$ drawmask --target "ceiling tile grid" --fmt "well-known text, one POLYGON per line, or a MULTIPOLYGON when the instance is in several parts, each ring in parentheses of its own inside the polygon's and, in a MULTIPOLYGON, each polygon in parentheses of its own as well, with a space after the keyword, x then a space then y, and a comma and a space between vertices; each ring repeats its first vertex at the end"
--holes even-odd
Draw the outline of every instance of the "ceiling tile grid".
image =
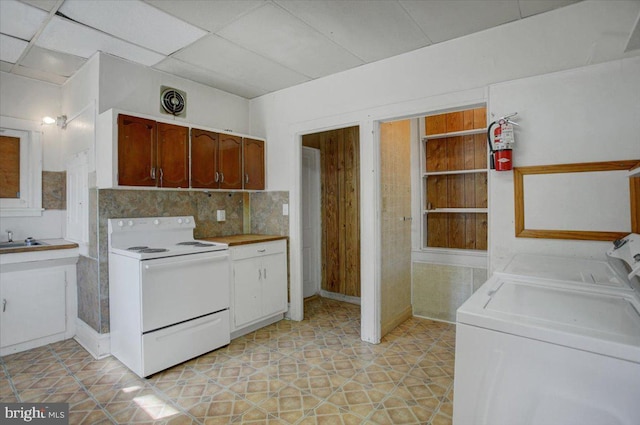
POLYGON ((483 30, 574 3, 579 0, 390 0, 242 0, 0 0, 0 70, 60 84, 76 72, 97 50, 250 99, 261 95, 410 51, 483 30))

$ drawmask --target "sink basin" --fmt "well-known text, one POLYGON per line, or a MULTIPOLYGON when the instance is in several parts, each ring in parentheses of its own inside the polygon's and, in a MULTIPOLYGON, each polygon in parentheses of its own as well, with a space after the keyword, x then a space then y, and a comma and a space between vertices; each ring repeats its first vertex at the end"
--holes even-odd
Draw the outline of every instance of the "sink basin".
POLYGON ((20 248, 34 246, 40 246, 47 245, 46 243, 38 241, 33 241, 28 244, 24 242, 15 241, 13 242, 6 242, 0 243, 0 249, 20 248))

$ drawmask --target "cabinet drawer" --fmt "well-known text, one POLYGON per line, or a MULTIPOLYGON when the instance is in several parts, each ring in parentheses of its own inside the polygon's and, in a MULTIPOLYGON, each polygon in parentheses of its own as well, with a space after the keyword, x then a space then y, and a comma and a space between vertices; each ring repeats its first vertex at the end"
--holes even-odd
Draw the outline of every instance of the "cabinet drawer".
POLYGON ((248 244, 240 246, 232 247, 230 248, 231 258, 233 260, 239 260, 249 258, 251 258, 280 253, 286 253, 286 240, 279 240, 277 241, 265 242, 248 244))

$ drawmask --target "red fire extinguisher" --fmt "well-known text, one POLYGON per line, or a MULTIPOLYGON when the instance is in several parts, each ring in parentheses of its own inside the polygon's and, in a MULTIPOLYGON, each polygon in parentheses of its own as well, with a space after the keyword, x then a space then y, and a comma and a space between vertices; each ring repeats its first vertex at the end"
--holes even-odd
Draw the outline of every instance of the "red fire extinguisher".
POLYGON ((507 171, 512 170, 513 166, 512 161, 512 151, 515 140, 514 137, 514 125, 519 125, 509 119, 518 114, 517 112, 500 118, 489 125, 487 133, 488 142, 491 155, 490 160, 490 168, 499 171, 507 171))

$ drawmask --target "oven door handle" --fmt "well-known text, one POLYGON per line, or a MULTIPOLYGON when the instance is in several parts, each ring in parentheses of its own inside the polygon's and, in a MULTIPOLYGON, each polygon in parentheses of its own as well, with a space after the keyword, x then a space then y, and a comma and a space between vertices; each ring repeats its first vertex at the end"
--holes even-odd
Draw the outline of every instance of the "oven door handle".
POLYGON ((228 257, 226 254, 222 256, 212 257, 193 259, 188 259, 180 261, 176 261, 164 262, 152 264, 144 264, 144 270, 155 270, 170 267, 172 268, 185 266, 190 264, 199 263, 206 263, 211 262, 226 261, 228 257))

